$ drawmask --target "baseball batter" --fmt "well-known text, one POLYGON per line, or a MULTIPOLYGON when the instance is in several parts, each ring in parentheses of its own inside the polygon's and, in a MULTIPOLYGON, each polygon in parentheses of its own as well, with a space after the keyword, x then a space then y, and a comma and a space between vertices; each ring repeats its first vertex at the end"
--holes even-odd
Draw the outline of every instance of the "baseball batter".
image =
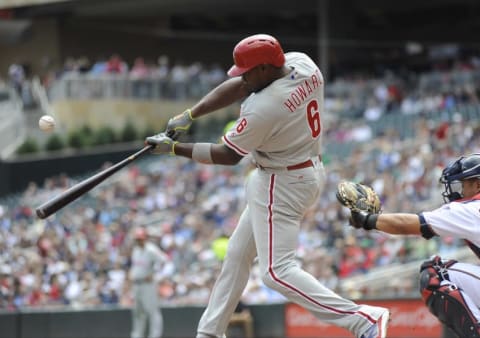
POLYGON ((222 337, 227 329, 229 319, 237 304, 247 283, 254 258, 258 256, 263 282, 269 287, 281 293, 290 300, 304 307, 321 320, 348 329, 357 337, 385 337, 389 314, 388 309, 356 304, 339 296, 321 284, 312 276, 300 268, 296 261, 297 237, 302 219, 306 211, 319 196, 325 179, 321 156, 321 146, 324 79, 319 69, 307 55, 299 52, 284 53, 278 41, 270 35, 260 34, 245 38, 236 45, 233 53, 235 65, 227 72, 231 78, 215 88, 190 109, 169 121, 166 132, 147 138, 146 143, 156 145, 154 152, 160 154, 166 153, 188 157, 201 163, 231 165, 238 163, 244 156, 251 154, 257 168, 249 175, 246 187, 247 205, 231 238, 221 272, 212 291, 208 305, 199 322, 197 337, 222 337), (187 130, 194 119, 240 100, 244 99, 239 117, 235 124, 223 137, 223 144, 200 143, 188 144, 174 141, 178 133, 187 130))
MULTIPOLYGON (((374 229, 393 234, 410 234, 422 236, 426 239, 430 239, 436 236, 451 236, 455 238, 463 239, 476 255, 480 258, 480 185, 480 154, 472 154, 459 158, 443 170, 440 180, 445 186, 445 190, 443 194, 446 204, 436 210, 423 212, 418 214, 396 213, 375 215, 364 212, 352 212, 351 222, 354 227, 369 230, 374 229)), ((438 255, 421 265, 420 288, 422 297, 431 312, 443 323, 453 330, 460 337, 480 337, 480 266, 471 264, 457 262, 453 260, 443 261, 438 255)))
POLYGON ((154 278, 154 274, 159 263, 167 261, 167 256, 154 244, 147 241, 147 234, 145 228, 136 228, 134 235, 136 243, 132 251, 131 258, 131 267, 129 275, 131 281, 133 285, 133 292, 134 304, 132 310, 132 329, 131 338, 143 338, 148 321, 148 338, 161 338, 163 330, 163 318, 159 306, 159 297, 154 278))

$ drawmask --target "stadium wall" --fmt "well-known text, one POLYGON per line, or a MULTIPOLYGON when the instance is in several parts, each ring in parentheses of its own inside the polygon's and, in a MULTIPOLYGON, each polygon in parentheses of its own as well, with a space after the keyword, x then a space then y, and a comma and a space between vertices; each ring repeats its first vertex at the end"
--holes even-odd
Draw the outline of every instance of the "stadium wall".
POLYGON ((141 101, 131 100, 113 99, 111 100, 61 100, 54 102, 52 106, 55 113, 55 117, 58 124, 62 131, 70 131, 85 125, 95 128, 103 126, 109 126, 118 130, 122 128, 127 121, 131 121, 139 130, 144 130, 147 125, 159 131, 164 128, 169 118, 193 105, 194 102, 186 101, 178 102, 165 100, 159 101, 141 101))
POLYGON ((60 55, 59 34, 57 22, 55 19, 40 19, 33 21, 28 33, 25 38, 21 40, 6 46, 0 45, 0 77, 8 78, 8 69, 11 64, 16 63, 24 65, 27 69, 27 76, 33 74, 44 74, 49 71, 56 69, 61 69, 63 62, 62 56, 60 55))
MULTIPOLYGON (((131 328, 131 313, 129 307, 120 309, 70 310, 42 310, 0 313, 0 338, 129 338, 131 328)), ((273 304, 269 305, 252 305, 248 307, 253 315, 254 338, 267 338, 352 337, 347 331, 334 326, 321 322, 304 309, 294 304, 273 304)), ((391 309, 392 315, 389 330, 389 338, 441 338, 453 337, 452 333, 442 327, 419 299, 395 299, 390 300, 367 301, 368 304, 386 306, 391 309)), ((164 338, 175 338, 192 337, 204 308, 200 306, 184 306, 182 307, 166 307, 162 308, 164 320, 164 338)), ((229 330, 238 329, 230 326, 229 330)), ((243 331, 240 336, 245 336, 243 331)))
MULTIPOLYGON (((54 116, 61 132, 68 132, 88 124, 92 129, 107 126, 120 130, 128 122, 132 122, 138 130, 144 130, 147 125, 159 132, 164 130, 168 119, 182 112, 189 107, 193 106, 196 101, 181 100, 183 101, 165 100, 146 100, 118 99, 91 100, 61 100, 55 101, 52 105, 54 116)), ((221 134, 217 135, 221 137, 226 122, 232 119, 236 119, 239 113, 239 104, 236 104, 220 109, 195 121, 191 128, 204 129, 210 134, 217 131, 215 127, 217 122, 225 123, 218 130, 221 134)))
MULTIPOLYGON (((74 310, 64 311, 60 310, 38 311, 23 311, 15 313, 0 313, 0 338, 129 338, 131 327, 131 314, 130 309, 105 309, 103 310, 84 310, 80 311, 74 310)), ((187 306, 183 307, 166 307, 161 309, 164 319, 164 338, 177 338, 192 337, 204 308, 195 306, 187 306)), ((255 337, 284 337, 283 315, 284 309, 283 303, 275 305, 256 305, 250 307, 254 319, 254 327, 255 337)))

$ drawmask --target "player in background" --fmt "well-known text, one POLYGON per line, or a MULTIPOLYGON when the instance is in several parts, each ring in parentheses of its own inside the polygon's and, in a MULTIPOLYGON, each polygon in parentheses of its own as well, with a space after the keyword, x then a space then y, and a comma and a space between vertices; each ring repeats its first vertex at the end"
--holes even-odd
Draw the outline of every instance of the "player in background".
POLYGON ((199 322, 197 337, 224 337, 231 315, 237 305, 248 280, 253 260, 257 256, 264 284, 284 295, 287 299, 304 307, 320 320, 345 328, 359 338, 385 337, 390 312, 384 308, 357 304, 341 297, 323 285, 311 275, 301 269, 296 260, 297 238, 302 219, 306 211, 318 198, 325 180, 325 172, 321 158, 321 145, 324 79, 316 64, 306 54, 299 52, 284 53, 280 44, 274 37, 264 34, 258 34, 242 39, 233 50, 234 64, 228 72, 230 78, 211 91, 192 107, 169 121, 166 132, 147 138, 145 143, 155 145, 153 153, 179 155, 207 164, 236 165, 244 156, 251 155, 256 167, 248 176, 246 184, 246 206, 230 239, 222 269, 210 295, 209 303, 199 322), (175 141, 177 134, 188 129, 194 119, 234 103, 243 99, 238 120, 223 136, 223 144, 201 143, 180 143, 175 141))
POLYGON ((147 240, 147 233, 145 228, 139 227, 134 230, 135 245, 133 248, 131 256, 131 268, 129 273, 129 277, 133 286, 133 298, 134 302, 132 310, 132 329, 131 338, 143 338, 148 324, 148 338, 161 338, 163 331, 163 319, 160 308, 159 296, 154 275, 157 270, 160 263, 165 263, 169 258, 155 244, 147 240))
MULTIPOLYGON (((377 215, 361 212, 352 211, 350 223, 353 227, 369 230, 373 229, 392 234, 407 234, 421 236, 428 240, 435 236, 450 236, 463 240, 480 259, 480 154, 476 153, 466 156, 462 156, 442 170, 440 181, 445 185, 445 190, 442 194, 446 203, 439 208, 432 211, 425 211, 418 214, 402 213, 385 213, 377 215)), ((480 337, 480 266, 472 264, 462 263, 452 260, 442 260, 440 256, 436 256, 423 263, 420 270, 420 289, 422 297, 429 309, 440 321, 451 329, 460 337, 480 337)))

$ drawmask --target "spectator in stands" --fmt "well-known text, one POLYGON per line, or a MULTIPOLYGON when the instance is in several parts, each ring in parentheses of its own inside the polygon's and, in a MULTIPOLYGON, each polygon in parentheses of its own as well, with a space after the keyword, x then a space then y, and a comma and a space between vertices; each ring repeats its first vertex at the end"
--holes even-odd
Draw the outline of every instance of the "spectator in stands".
POLYGON ((201 81, 201 76, 203 69, 203 65, 199 62, 194 62, 188 66, 187 71, 187 75, 189 79, 188 88, 188 97, 195 98, 199 98, 204 94, 201 81))
POLYGON ((66 58, 63 64, 62 73, 63 74, 74 72, 76 71, 76 62, 74 57, 69 56, 69 57, 66 58))
POLYGON ((9 66, 8 72, 11 85, 13 86, 19 95, 21 95, 22 87, 25 80, 26 75, 25 74, 24 68, 21 64, 15 63, 14 63, 9 66))
POLYGON ((112 74, 126 74, 128 71, 128 66, 118 54, 113 54, 109 59, 107 62, 106 69, 107 73, 112 74))
POLYGON ((105 57, 100 56, 95 62, 92 66, 89 73, 93 75, 101 75, 107 73, 107 62, 105 57))
POLYGON ((51 275, 49 283, 49 288, 48 292, 49 302, 51 304, 59 305, 64 304, 63 291, 63 286, 60 281, 59 279, 59 275, 55 274, 51 275))
POLYGON ((148 78, 150 74, 150 70, 146 63, 145 62, 143 57, 139 57, 135 58, 134 63, 130 71, 130 78, 134 80, 143 79, 144 79, 148 78))
POLYGON ((172 94, 174 99, 179 100, 185 100, 188 96, 188 91, 187 91, 189 79, 188 78, 188 69, 181 60, 179 61, 172 67, 170 76, 172 88, 172 94))
POLYGON ((378 101, 372 98, 368 100, 368 101, 366 109, 363 114, 363 117, 368 121, 374 121, 379 119, 382 115, 383 110, 381 106, 378 102, 378 101))
POLYGON ((12 290, 12 284, 13 278, 12 280, 11 274, 12 270, 10 266, 6 264, 2 264, 0 267, 0 308, 5 309, 10 308, 11 304, 10 305, 12 290))
POLYGON ((167 55, 163 55, 158 58, 157 63, 157 67, 153 71, 153 75, 152 73, 153 78, 159 82, 158 90, 159 90, 158 96, 162 98, 166 98, 170 97, 169 88, 169 80, 170 72, 169 59, 167 55))
POLYGON ((151 97, 151 81, 149 81, 151 75, 151 71, 149 66, 144 61, 143 57, 136 57, 134 63, 129 74, 130 78, 133 82, 132 86, 133 94, 134 98, 147 98, 151 97))
MULTIPOLYGON (((116 290, 111 283, 111 282, 106 274, 104 274, 101 279, 101 283, 99 283, 98 288, 98 295, 102 304, 109 305, 114 305, 119 303, 119 296, 116 290)), ((150 320, 154 320, 153 318, 150 320)))
POLYGON ((85 56, 81 56, 77 61, 76 65, 76 69, 80 74, 84 74, 89 72, 91 68, 91 64, 89 59, 85 56))

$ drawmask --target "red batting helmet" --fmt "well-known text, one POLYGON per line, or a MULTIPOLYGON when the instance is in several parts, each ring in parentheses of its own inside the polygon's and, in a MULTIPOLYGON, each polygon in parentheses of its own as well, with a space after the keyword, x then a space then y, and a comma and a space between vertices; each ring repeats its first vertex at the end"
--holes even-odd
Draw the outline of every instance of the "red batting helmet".
POLYGON ((285 58, 284 53, 280 44, 274 37, 266 34, 256 34, 258 35, 253 35, 242 40, 236 45, 233 52, 234 64, 228 72, 228 75, 232 77, 239 76, 257 66, 263 64, 270 64, 277 67, 283 66, 285 62, 285 58))

